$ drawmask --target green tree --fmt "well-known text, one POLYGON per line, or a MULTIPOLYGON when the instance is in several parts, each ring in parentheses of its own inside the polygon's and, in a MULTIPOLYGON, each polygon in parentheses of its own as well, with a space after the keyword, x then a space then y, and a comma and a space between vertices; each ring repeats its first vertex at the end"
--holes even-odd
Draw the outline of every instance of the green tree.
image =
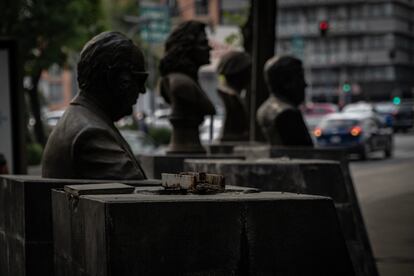
POLYGON ((55 63, 61 66, 67 65, 67 59, 72 53, 80 51, 83 44, 92 36, 104 30, 107 24, 100 0, 1 0, 0 5, 0 36, 7 36, 17 39, 20 49, 20 57, 24 76, 29 76, 31 80, 31 87, 26 87, 24 91, 28 94, 32 114, 36 120, 35 133, 37 141, 41 144, 45 143, 45 136, 41 119, 38 89, 38 84, 41 76, 41 72, 55 63))

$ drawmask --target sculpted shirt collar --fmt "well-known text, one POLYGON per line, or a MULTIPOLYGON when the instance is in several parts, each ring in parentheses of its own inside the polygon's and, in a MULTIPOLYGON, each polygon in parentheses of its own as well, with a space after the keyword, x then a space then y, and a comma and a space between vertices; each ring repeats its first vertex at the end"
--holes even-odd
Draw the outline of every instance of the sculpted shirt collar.
POLYGON ((292 103, 292 102, 282 95, 278 94, 277 96, 273 94, 271 94, 269 98, 273 101, 281 104, 286 104, 291 106, 295 108, 299 108, 292 103))
POLYGON ((102 109, 97 102, 92 99, 86 95, 82 93, 80 93, 71 101, 70 105, 78 105, 86 107, 96 113, 110 125, 113 126, 113 122, 110 118, 102 109))
POLYGON ((219 85, 218 88, 219 91, 223 93, 231 95, 238 96, 238 93, 232 88, 226 85, 219 85))

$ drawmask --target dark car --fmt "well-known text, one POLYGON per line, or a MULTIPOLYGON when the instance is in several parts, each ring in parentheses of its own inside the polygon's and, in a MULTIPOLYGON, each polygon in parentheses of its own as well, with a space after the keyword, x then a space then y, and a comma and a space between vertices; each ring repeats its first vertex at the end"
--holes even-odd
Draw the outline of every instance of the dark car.
POLYGON ((400 131, 398 130, 406 131, 414 126, 414 115, 413 104, 409 102, 402 102, 401 104, 395 105, 395 110, 393 114, 393 127, 395 131, 400 131))
POLYGON ((337 105, 330 103, 308 103, 302 107, 302 113, 304 114, 304 118, 308 127, 309 131, 313 131, 314 129, 321 120, 328 114, 338 112, 338 108, 337 105))
POLYGON ((377 113, 383 118, 383 122, 389 127, 393 127, 394 125, 394 117, 396 110, 397 110, 396 105, 391 102, 378 102, 380 103, 375 103, 374 106, 377 113))
POLYGON ((314 129, 314 135, 316 139, 316 143, 318 147, 338 147, 345 148, 351 153, 356 153, 360 155, 361 159, 367 159, 370 152, 383 151, 386 157, 392 156, 393 146, 393 140, 392 129, 386 126, 380 122, 377 117, 367 114, 335 113, 325 117, 318 126, 314 129))
POLYGON ((387 103, 378 103, 358 102, 356 103, 348 104, 343 108, 342 112, 347 113, 363 115, 376 117, 380 123, 387 127, 392 127, 393 123, 393 117, 392 113, 395 108, 387 103))

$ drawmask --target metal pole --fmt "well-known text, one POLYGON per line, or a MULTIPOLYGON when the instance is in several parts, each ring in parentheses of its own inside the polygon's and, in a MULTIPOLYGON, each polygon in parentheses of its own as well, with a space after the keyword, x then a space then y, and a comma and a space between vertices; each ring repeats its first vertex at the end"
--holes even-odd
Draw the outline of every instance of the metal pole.
POLYGON ((210 115, 210 125, 209 138, 210 142, 212 142, 214 137, 213 138, 214 130, 214 115, 210 115))
POLYGON ((267 98, 269 94, 264 80, 263 69, 265 62, 274 55, 276 36, 276 13, 277 1, 256 1, 252 0, 251 2, 253 15, 253 30, 252 53, 252 73, 250 111, 250 141, 264 141, 263 135, 257 125, 256 118, 256 113, 258 108, 267 98))

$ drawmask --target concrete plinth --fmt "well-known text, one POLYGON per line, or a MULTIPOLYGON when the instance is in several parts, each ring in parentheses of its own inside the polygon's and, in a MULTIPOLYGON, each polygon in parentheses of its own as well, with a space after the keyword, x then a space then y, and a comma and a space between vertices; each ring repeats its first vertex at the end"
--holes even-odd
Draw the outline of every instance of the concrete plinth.
POLYGON ((207 158, 222 159, 232 158, 239 159, 244 159, 244 156, 236 156, 225 154, 216 154, 212 155, 208 154, 173 154, 163 155, 160 154, 156 155, 143 155, 137 156, 141 165, 147 176, 150 178, 161 179, 161 173, 178 173, 184 171, 184 160, 187 159, 209 159, 207 158))
POLYGON ((156 191, 139 193, 128 195, 93 195, 81 196, 77 199, 69 199, 63 191, 54 190, 52 194, 55 249, 56 276, 91 275, 249 275, 354 275, 349 257, 337 219, 335 209, 330 199, 324 197, 272 192, 248 193, 234 191, 220 194, 208 195, 161 195, 156 191))
MULTIPOLYGON (((30 176, 10 176, 2 175, 0 178, 0 275, 15 276, 32 275, 53 276, 53 247, 52 226, 51 193, 51 188, 60 188, 65 185, 74 184, 89 184, 94 183, 115 182, 112 180, 103 181, 89 180, 77 180, 45 179, 40 177, 30 176)), ((153 186, 161 183, 154 181, 120 181, 135 186, 148 185, 153 186)))
POLYGON ((206 150, 207 148, 207 153, 212 154, 233 154, 233 152, 235 145, 234 143, 228 143, 230 142, 224 143, 214 143, 205 145, 206 150))
POLYGON ((346 239, 353 263, 356 275, 378 275, 369 241, 358 203, 350 177, 350 175, 345 176, 343 168, 339 162, 326 160, 313 160, 280 158, 278 159, 259 159, 255 161, 235 160, 186 160, 184 169, 188 171, 207 171, 211 173, 221 174, 225 176, 226 180, 226 184, 257 188, 267 191, 280 191, 305 194, 328 196, 332 198, 335 204, 341 225, 342 230, 346 239))
POLYGON ((266 158, 274 158, 285 157, 301 159, 313 159, 332 160, 348 163, 348 155, 346 149, 336 148, 322 148, 300 147, 294 147, 272 146, 267 145, 263 144, 245 144, 243 145, 236 145, 233 150, 234 154, 245 156, 247 160, 252 160, 266 158))

